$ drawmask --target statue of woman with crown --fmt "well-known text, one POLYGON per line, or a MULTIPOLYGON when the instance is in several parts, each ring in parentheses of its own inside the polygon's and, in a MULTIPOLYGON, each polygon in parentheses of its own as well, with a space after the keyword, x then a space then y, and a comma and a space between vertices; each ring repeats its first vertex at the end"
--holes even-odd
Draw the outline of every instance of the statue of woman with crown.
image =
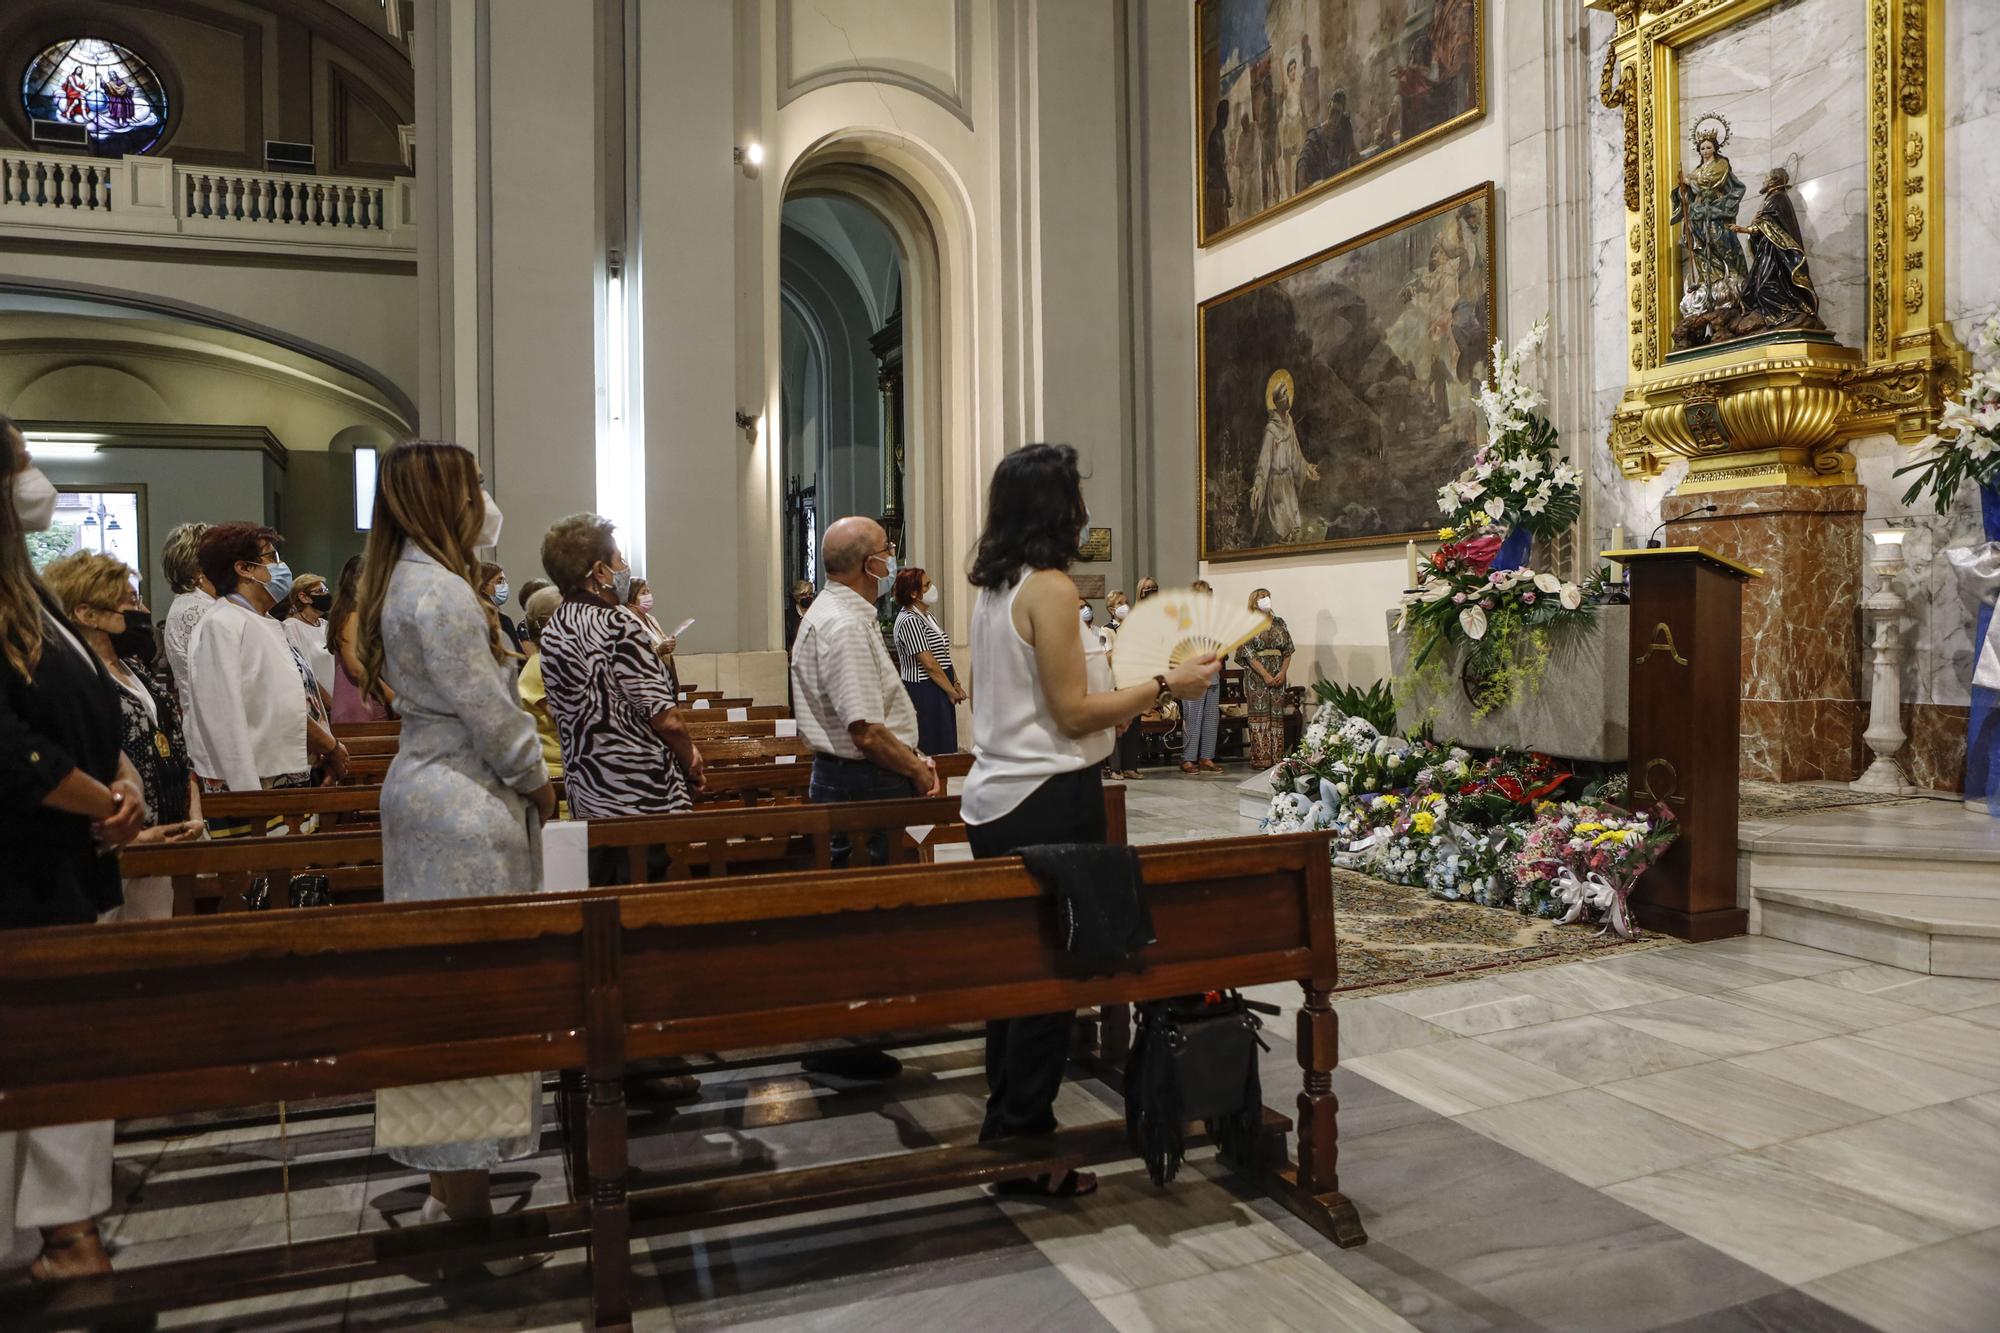
POLYGON ((1691 139, 1700 160, 1691 171, 1681 171, 1672 196, 1670 223, 1684 225, 1680 249, 1682 277, 1681 319, 1673 339, 1676 348, 1703 346, 1728 336, 1730 324, 1743 312, 1742 298, 1749 276, 1743 248, 1734 230, 1746 188, 1721 150, 1728 142, 1729 126, 1721 116, 1711 113, 1696 119, 1691 139))

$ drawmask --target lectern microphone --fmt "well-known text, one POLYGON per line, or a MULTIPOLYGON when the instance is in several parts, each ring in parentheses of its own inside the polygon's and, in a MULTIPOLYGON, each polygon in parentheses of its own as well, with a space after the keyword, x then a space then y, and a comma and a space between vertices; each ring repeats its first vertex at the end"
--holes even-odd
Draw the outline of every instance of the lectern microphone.
MULTIPOLYGON (((1664 521, 1655 528, 1654 532, 1646 542, 1646 549, 1661 549, 1663 545, 1660 535, 1668 521, 1664 521)), ((1684 518, 1697 514, 1717 512, 1718 507, 1715 503, 1710 503, 1691 511, 1684 518)))

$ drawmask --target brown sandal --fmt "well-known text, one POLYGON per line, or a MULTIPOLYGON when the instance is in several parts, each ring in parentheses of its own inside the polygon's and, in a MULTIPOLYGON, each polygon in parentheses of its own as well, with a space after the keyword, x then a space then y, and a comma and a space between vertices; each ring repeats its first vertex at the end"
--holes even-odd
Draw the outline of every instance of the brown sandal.
POLYGON ((1060 1181, 1052 1181, 1052 1172, 998 1182, 993 1188, 997 1197, 1027 1198, 1057 1200, 1088 1197, 1098 1190, 1098 1180, 1092 1173, 1069 1170, 1060 1181))
POLYGON ((92 1220, 43 1230, 43 1250, 29 1267, 30 1280, 37 1282, 49 1282, 113 1271, 110 1259, 104 1248, 96 1222, 92 1220), (70 1271, 61 1271, 68 1266, 51 1264, 51 1257, 62 1252, 82 1247, 86 1243, 97 1252, 95 1261, 84 1260, 85 1265, 70 1271))

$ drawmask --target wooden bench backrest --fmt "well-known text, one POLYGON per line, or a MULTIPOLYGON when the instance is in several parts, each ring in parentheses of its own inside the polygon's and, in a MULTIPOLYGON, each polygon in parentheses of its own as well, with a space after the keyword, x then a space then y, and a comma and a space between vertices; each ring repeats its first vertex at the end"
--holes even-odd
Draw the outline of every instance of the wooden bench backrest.
POLYGON ((0 1012, 8 1015, 8 1039, 0 1044, 0 1129, 272 1103, 439 1079, 582 1066, 593 1043, 625 1059, 743 1048, 1144 999, 1206 989, 1310 978, 1323 990, 1336 978, 1328 834, 1317 833, 1167 845, 1140 852, 1157 939, 1133 971, 1080 980, 1058 977, 1053 904, 1015 858, 851 872, 754 876, 708 884, 0 932, 0 1012))

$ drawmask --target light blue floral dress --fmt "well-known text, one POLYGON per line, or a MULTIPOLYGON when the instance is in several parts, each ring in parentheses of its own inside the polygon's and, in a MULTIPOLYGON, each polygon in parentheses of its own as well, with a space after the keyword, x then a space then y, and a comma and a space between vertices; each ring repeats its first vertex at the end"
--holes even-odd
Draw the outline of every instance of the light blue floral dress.
MULTIPOLYGON (((406 546, 389 581, 381 618, 385 679, 395 693, 402 726, 397 752, 385 780, 381 800, 384 896, 390 902, 474 897, 537 891, 541 882, 540 823, 526 795, 549 781, 534 720, 518 701, 511 672, 492 657, 487 620, 472 587, 413 545, 406 546)), ((486 1140, 390 1150, 391 1158, 411 1168, 434 1171, 483 1169, 534 1152, 540 1131, 518 1139, 486 1140)))

